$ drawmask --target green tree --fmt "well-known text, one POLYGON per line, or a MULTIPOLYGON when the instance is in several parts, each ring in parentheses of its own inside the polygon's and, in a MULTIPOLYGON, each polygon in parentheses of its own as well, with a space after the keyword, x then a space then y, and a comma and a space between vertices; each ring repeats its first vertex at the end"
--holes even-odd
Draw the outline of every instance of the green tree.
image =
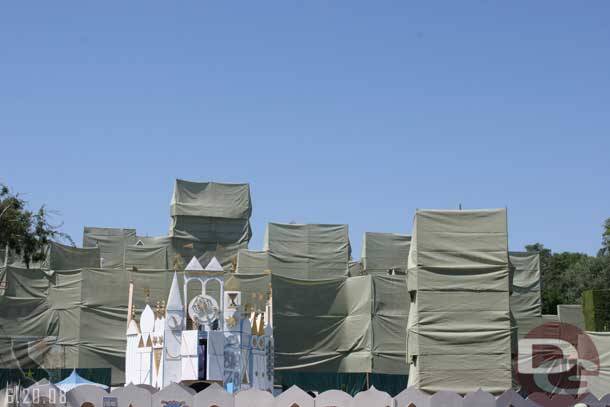
POLYGON ((18 194, 13 194, 6 185, 0 184, 0 250, 7 250, 20 256, 27 267, 33 262, 44 260, 46 256, 45 250, 51 240, 65 240, 74 245, 72 239, 66 234, 59 230, 61 225, 52 225, 49 221, 50 214, 44 206, 35 211, 29 210, 27 202, 18 194))
POLYGON ((604 230, 602 236, 602 247, 600 250, 599 255, 606 255, 606 256, 610 255, 610 218, 607 218, 604 223, 603 228, 604 230))
POLYGON ((574 253, 570 252, 554 253, 549 249, 545 248, 543 244, 537 243, 525 246, 527 251, 540 253, 542 288, 542 314, 557 314, 557 304, 576 304, 581 303, 582 293, 587 290, 601 290, 610 288, 610 218, 604 222, 604 231, 602 237, 602 247, 596 256, 589 256, 583 253, 574 253))

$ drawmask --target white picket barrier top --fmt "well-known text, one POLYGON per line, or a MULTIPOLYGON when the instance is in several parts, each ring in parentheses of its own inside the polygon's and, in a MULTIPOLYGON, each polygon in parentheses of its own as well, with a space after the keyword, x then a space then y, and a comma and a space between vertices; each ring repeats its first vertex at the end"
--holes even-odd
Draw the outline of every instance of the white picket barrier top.
MULTIPOLYGON (((274 398, 271 393, 254 389, 239 392, 235 395, 228 394, 220 385, 213 385, 197 394, 190 388, 177 384, 173 384, 155 393, 138 386, 129 385, 121 389, 116 389, 109 393, 95 386, 81 386, 70 391, 66 395, 68 407, 510 407, 538 407, 542 404, 570 407, 580 406, 597 407, 610 407, 610 394, 605 396, 600 400, 590 393, 582 397, 577 402, 566 400, 566 396, 556 396, 549 400, 547 396, 542 394, 532 394, 526 400, 512 389, 497 397, 482 390, 474 391, 463 396, 450 391, 441 391, 432 395, 424 393, 414 388, 408 388, 393 398, 386 393, 373 388, 359 393, 354 397, 339 390, 325 391, 314 398, 300 388, 294 386, 274 398)), ((34 403, 27 403, 23 407, 34 407, 34 403)))

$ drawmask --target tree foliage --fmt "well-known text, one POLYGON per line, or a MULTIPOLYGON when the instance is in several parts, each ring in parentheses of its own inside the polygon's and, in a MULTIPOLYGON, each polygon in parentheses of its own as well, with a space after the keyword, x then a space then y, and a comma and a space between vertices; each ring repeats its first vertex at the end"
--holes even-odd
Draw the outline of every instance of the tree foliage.
POLYGON ((27 267, 33 262, 44 260, 46 256, 45 250, 51 240, 66 240, 72 244, 74 244, 69 236, 59 230, 61 225, 52 225, 49 219, 51 214, 44 205, 36 211, 28 210, 28 203, 19 194, 15 194, 5 185, 0 185, 0 249, 3 255, 6 247, 12 252, 20 256, 27 267))
POLYGON ((587 290, 610 289, 610 218, 604 222, 604 231, 602 235, 602 248, 595 257, 582 253, 574 253, 568 252, 554 253, 539 242, 525 247, 527 251, 534 251, 540 253, 540 258, 542 278, 542 314, 557 314, 557 304, 580 304, 583 291, 587 290))

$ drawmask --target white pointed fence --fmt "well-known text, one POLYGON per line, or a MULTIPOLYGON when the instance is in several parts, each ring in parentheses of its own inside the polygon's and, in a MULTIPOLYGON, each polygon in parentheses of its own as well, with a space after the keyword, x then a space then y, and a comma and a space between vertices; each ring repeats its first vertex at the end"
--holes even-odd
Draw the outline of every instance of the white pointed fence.
MULTIPOLYGON (((461 396, 453 392, 443 391, 430 395, 413 388, 408 388, 394 398, 374 388, 358 393, 355 397, 338 390, 330 390, 313 397, 296 386, 291 388, 274 398, 270 393, 258 390, 249 390, 230 395, 220 386, 215 384, 198 393, 191 389, 175 383, 157 392, 149 386, 131 385, 115 389, 109 393, 95 386, 80 386, 64 394, 54 394, 60 390, 46 382, 40 382, 26 390, 20 399, 19 406, 28 407, 210 407, 510 407, 527 407, 546 406, 569 407, 575 406, 610 407, 610 394, 600 400, 589 394, 577 401, 559 397, 549 400, 545 395, 535 394, 525 399, 512 389, 497 397, 481 390, 461 396)), ((0 407, 11 406, 7 401, 11 400, 4 389, 4 397, 0 393, 0 407)))

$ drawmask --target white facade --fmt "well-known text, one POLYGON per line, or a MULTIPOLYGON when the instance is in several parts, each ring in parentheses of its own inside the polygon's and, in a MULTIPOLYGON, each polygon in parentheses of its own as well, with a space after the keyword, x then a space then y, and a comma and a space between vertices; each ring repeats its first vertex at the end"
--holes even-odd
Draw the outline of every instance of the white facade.
POLYGON ((126 384, 147 384, 159 388, 167 387, 173 382, 202 380, 220 382, 231 392, 251 388, 271 391, 273 387, 273 330, 269 322, 271 318, 270 298, 265 313, 244 317, 241 306, 241 293, 236 291, 224 292, 224 272, 215 257, 204 270, 194 257, 185 271, 182 297, 177 274, 174 274, 165 310, 158 306, 156 314, 148 304, 141 315, 139 326, 135 320, 130 320, 127 331, 126 362, 126 384), (221 304, 205 293, 208 281, 217 281, 220 285, 221 304), (188 299, 188 288, 192 283, 201 285, 201 294, 188 299))

